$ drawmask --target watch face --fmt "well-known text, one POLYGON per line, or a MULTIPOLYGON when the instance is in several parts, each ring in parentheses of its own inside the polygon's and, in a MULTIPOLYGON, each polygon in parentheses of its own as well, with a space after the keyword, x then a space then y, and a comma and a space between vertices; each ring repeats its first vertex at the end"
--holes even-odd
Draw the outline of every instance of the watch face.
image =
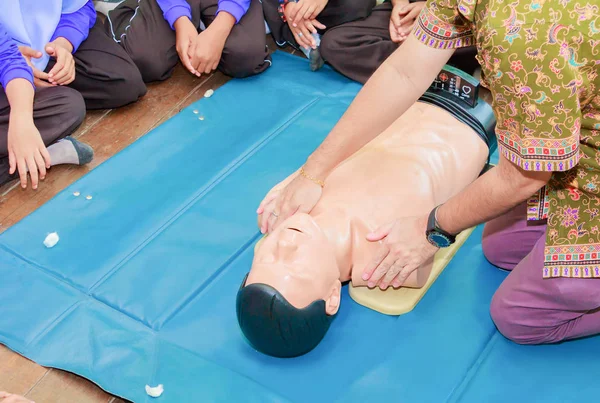
POLYGON ((428 234, 428 238, 429 242, 433 244, 435 246, 442 248, 448 247, 452 244, 451 240, 447 237, 439 233, 435 232, 430 232, 432 233, 428 234))

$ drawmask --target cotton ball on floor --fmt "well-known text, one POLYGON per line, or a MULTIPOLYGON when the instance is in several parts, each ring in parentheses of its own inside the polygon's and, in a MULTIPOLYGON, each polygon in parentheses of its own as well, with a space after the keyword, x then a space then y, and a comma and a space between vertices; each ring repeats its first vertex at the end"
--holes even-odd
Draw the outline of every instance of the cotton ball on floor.
POLYGON ((43 243, 47 248, 51 248, 55 246, 58 242, 59 241, 59 237, 57 233, 55 232, 54 232, 47 235, 43 243))
POLYGON ((159 385, 155 387, 151 387, 148 385, 145 386, 145 390, 147 394, 148 395, 152 397, 159 397, 163 394, 164 390, 163 386, 164 385, 160 384, 159 385))
POLYGON ((210 89, 206 91, 204 95, 205 98, 209 98, 210 97, 214 94, 214 90, 210 89))

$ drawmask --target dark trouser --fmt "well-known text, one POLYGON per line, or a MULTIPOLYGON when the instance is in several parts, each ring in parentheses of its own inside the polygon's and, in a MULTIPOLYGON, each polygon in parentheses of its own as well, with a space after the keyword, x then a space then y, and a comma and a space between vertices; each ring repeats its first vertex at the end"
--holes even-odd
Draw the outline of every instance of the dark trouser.
MULTIPOLYGON (((126 0, 110 13, 105 23, 106 30, 123 48, 131 57, 141 72, 145 82, 165 80, 170 77, 179 59, 176 49, 176 35, 164 18, 163 13, 155 0, 126 0)), ((225 43, 218 69, 227 75, 240 78, 258 74, 267 69, 271 63, 266 43, 265 29, 261 4, 258 0, 253 0, 247 12, 233 28, 225 43)), ((207 27, 215 20, 219 0, 187 0, 192 10, 192 23, 199 29, 201 20, 207 27)))
MULTIPOLYGON (((329 0, 326 6, 316 19, 321 23, 326 26, 326 32, 335 27, 356 20, 366 18, 371 12, 376 3, 376 0, 329 0)), ((288 44, 298 48, 298 46, 288 24, 281 19, 278 13, 279 0, 263 0, 264 17, 269 26, 274 39, 279 46, 284 46, 288 44)))
MULTIPOLYGON (((389 25, 392 8, 391 3, 387 2, 374 8, 369 16, 363 19, 337 26, 327 31, 321 39, 320 52, 322 57, 333 67, 347 77, 364 84, 383 62, 400 46, 392 41, 389 32, 389 25)), ((470 74, 477 68, 478 64, 475 58, 476 50, 474 47, 458 49, 448 63, 470 74)))
MULTIPOLYGON (((44 88, 36 90, 34 100, 34 108, 33 115, 35 124, 40 133, 45 145, 47 146, 74 132, 83 121, 86 109, 83 97, 79 92, 69 87, 58 86, 56 87, 44 88)), ((0 88, 0 186, 18 175, 9 176, 8 141, 8 130, 10 107, 5 92, 0 88)))
MULTIPOLYGON (((99 17, 89 33, 88 37, 80 46, 74 54, 76 72, 75 81, 68 86, 80 92, 84 99, 87 109, 112 109, 134 102, 146 93, 146 88, 139 71, 127 53, 110 38, 106 34, 101 21, 99 17)), ((51 59, 46 69, 48 73, 56 62, 51 59)))

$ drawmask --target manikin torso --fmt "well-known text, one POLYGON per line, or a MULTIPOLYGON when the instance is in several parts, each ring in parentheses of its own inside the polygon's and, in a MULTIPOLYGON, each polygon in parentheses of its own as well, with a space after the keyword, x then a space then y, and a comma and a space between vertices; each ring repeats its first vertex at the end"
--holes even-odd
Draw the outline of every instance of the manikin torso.
MULTIPOLYGON (((375 255, 380 243, 366 241, 366 235, 380 226, 401 218, 427 214, 436 206, 446 201, 476 179, 484 167, 488 156, 488 147, 472 129, 442 109, 426 103, 417 102, 383 133, 337 167, 328 177, 321 198, 310 215, 326 235, 335 251, 340 271, 339 281, 351 281, 354 286, 363 286, 367 283, 361 279, 363 270, 375 255)), ((404 284, 405 287, 420 287, 424 285, 430 273, 432 262, 430 261, 410 276, 404 284)))

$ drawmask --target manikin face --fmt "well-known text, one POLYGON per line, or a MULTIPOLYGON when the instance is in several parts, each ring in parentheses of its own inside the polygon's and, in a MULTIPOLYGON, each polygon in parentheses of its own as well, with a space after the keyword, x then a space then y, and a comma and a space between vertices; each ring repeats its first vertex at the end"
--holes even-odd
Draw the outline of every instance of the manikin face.
POLYGON ((289 303, 300 309, 305 307, 317 300, 326 300, 326 312, 331 315, 336 313, 339 306, 341 284, 339 280, 339 271, 333 247, 322 231, 309 215, 298 212, 279 225, 276 230, 263 239, 256 249, 252 266, 246 284, 261 283, 270 285, 281 293, 289 303))

